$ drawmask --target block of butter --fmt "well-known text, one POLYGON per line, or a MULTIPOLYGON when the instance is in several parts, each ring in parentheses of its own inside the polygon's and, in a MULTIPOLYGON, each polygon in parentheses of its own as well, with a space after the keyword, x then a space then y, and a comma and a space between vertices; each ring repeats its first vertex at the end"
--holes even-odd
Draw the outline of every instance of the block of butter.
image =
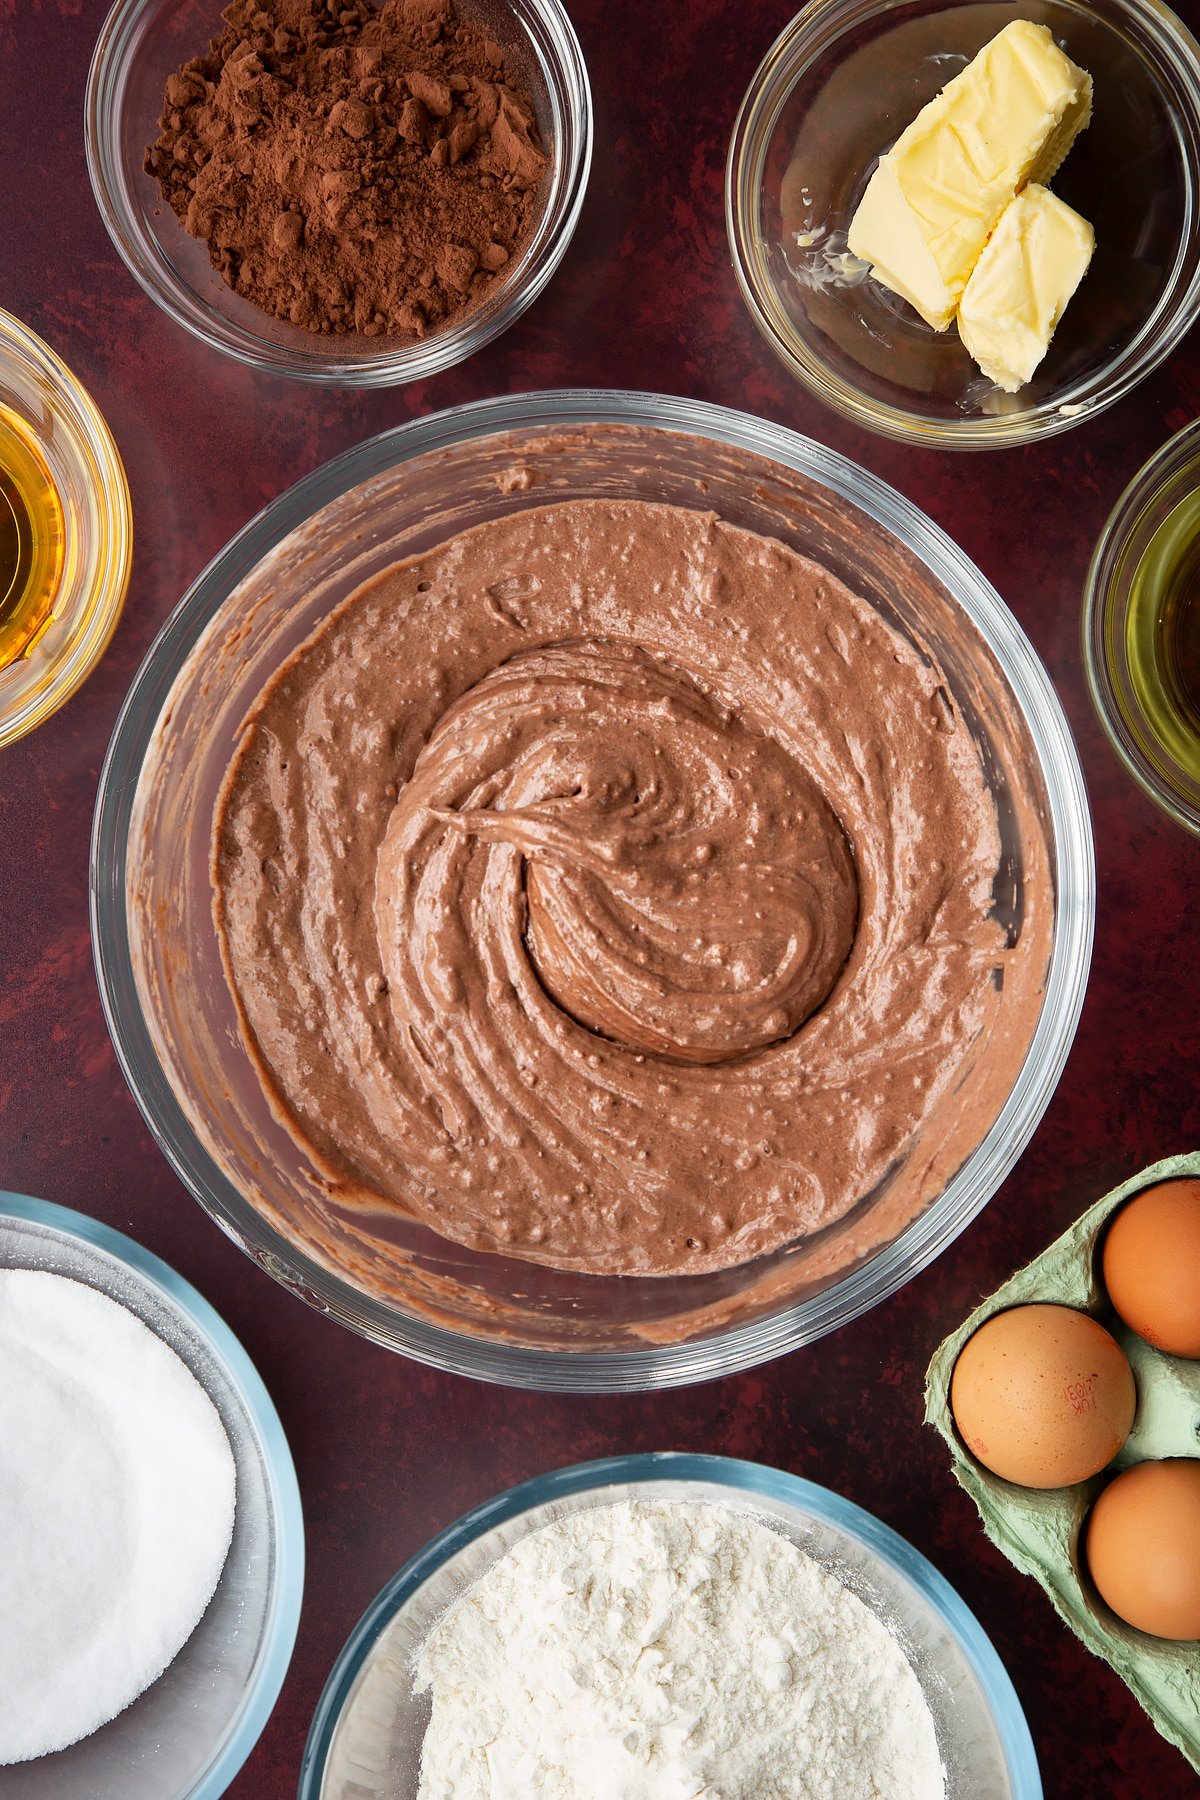
POLYGON ((1005 391, 1015 392, 1027 383, 1043 358, 1058 320, 1089 266, 1096 242, 1091 224, 1044 187, 1031 183, 1004 210, 967 283, 959 304, 958 324, 962 342, 983 373, 1005 391))
POLYGON ((937 330, 947 329, 968 278, 1004 208, 1028 181, 1048 182, 1091 115, 1092 81, 1054 42, 1048 28, 1020 19, 1010 22, 917 116, 880 160, 852 220, 848 237, 850 252, 873 265, 874 276, 905 299, 937 330))

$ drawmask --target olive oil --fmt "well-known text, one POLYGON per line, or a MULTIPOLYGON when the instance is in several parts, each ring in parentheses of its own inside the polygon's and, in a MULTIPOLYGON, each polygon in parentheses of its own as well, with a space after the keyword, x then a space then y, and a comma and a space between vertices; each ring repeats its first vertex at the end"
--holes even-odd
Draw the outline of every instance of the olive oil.
POLYGON ((1194 779, 1200 781, 1200 493, 1190 493, 1175 506, 1155 532, 1132 576, 1125 626, 1125 652, 1131 684, 1145 722, 1159 748, 1194 779))
POLYGON ((54 480, 27 424, 12 410, 0 404, 0 670, 29 655, 51 623, 61 583, 64 558, 64 511, 54 480))

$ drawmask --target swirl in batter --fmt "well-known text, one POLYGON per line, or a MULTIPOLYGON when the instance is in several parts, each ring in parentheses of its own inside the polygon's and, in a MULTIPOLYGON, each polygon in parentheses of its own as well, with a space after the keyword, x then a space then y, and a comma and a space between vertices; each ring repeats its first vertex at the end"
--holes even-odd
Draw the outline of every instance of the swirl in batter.
MULTIPOLYGON (((251 715, 218 808, 213 859, 217 928, 247 1042, 274 1106, 341 1204, 399 1209, 455 1241, 584 1272, 662 1274, 727 1267, 819 1230, 877 1190, 926 1131, 973 1148, 970 1069, 992 1042, 1004 980, 1023 956, 991 915, 1000 839, 977 750, 935 667, 831 575, 783 546, 700 513, 639 502, 572 501, 492 521, 391 569, 349 598, 279 674, 251 715)), ((1041 969, 1034 969, 1024 1007, 1034 1017, 1041 969)))

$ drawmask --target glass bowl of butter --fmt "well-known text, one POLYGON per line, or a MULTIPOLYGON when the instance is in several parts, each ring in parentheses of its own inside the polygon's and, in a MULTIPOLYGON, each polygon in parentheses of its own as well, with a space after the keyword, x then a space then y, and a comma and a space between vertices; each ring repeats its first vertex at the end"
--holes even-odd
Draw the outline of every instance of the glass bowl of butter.
POLYGON ((751 83, 733 133, 727 166, 726 211, 735 271, 752 317, 792 373, 842 416, 884 435, 930 447, 977 449, 1025 443, 1063 431, 1124 396, 1171 351, 1200 311, 1200 48, 1176 15, 1151 0, 1055 0, 1020 7, 927 0, 813 0, 772 46, 751 83))

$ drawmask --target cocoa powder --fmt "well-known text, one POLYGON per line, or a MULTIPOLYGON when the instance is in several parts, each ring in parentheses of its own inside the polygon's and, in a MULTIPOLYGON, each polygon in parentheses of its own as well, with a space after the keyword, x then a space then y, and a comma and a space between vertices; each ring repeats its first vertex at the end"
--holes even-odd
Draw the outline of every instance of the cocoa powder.
POLYGON ((547 158, 541 147, 527 85, 515 59, 483 30, 458 18, 450 0, 387 0, 377 9, 365 0, 233 0, 221 35, 168 79, 159 136, 143 163, 190 234, 205 241, 213 265, 233 289, 268 313, 314 332, 421 337, 478 306, 499 281, 532 225, 547 158))

